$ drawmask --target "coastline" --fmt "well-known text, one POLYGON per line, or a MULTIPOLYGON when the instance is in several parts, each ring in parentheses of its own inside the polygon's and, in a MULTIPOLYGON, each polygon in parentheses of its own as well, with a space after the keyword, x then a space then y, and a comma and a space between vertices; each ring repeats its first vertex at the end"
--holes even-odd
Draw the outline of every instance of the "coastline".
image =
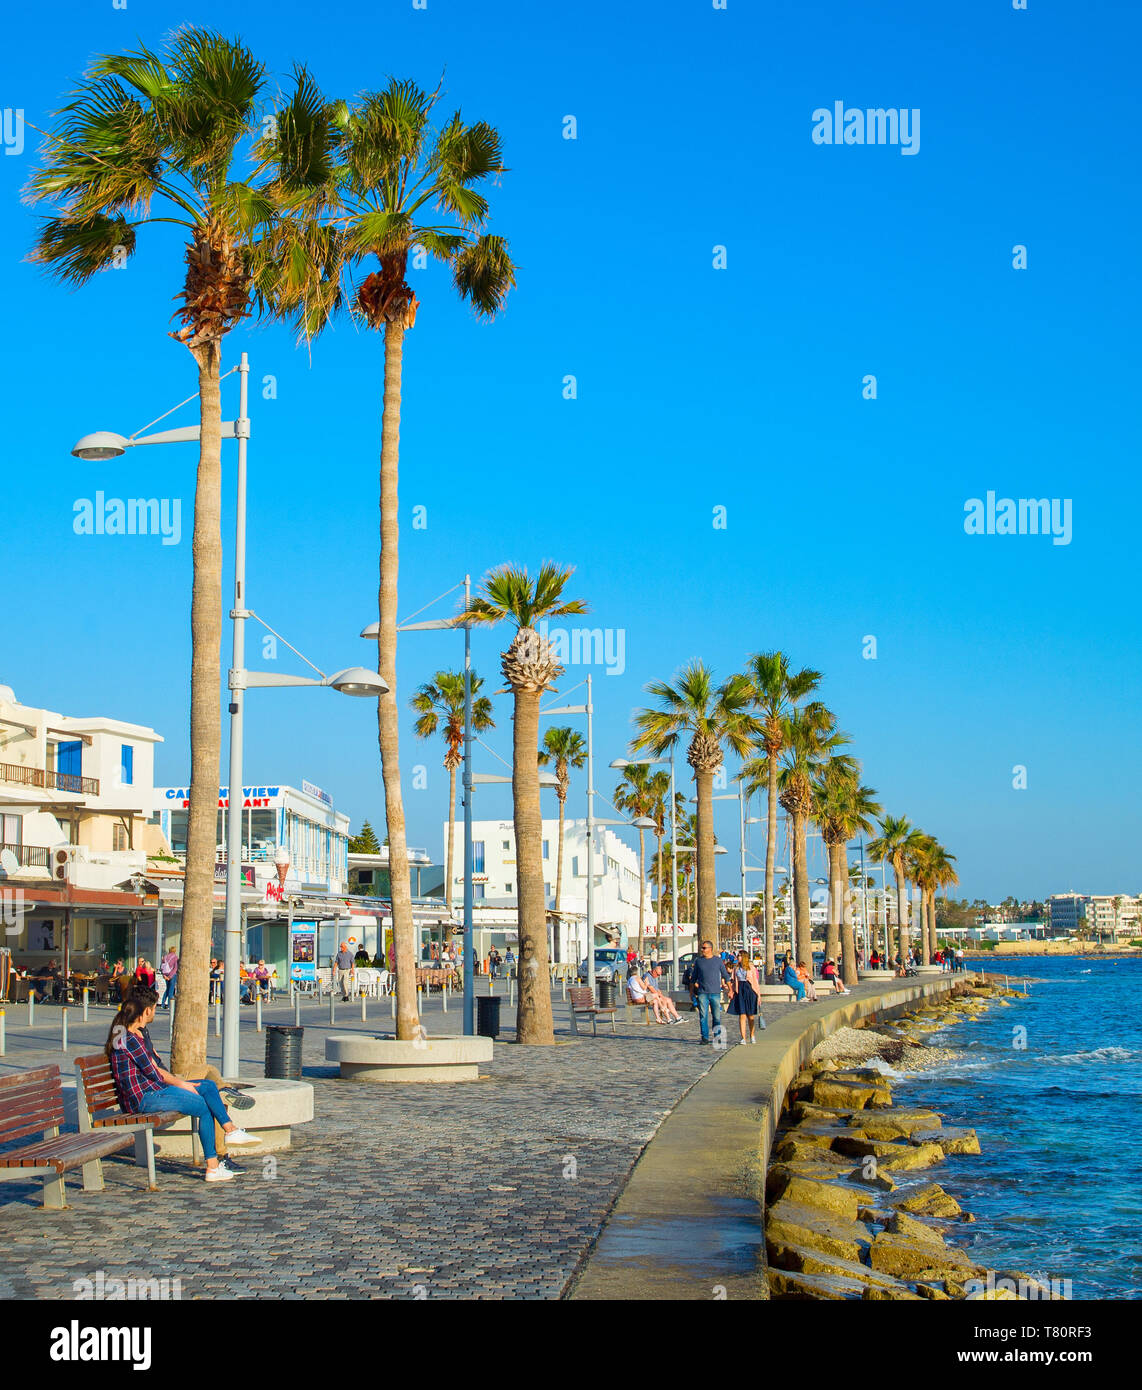
POLYGON ((1069 1291, 1023 1271, 979 1263, 987 1245, 975 1230, 971 1253, 955 1239, 975 1217, 961 1207, 948 1159, 982 1154, 975 1128, 948 1125, 936 1108, 899 1108, 891 1095, 894 1083, 968 1056, 968 1052, 931 1045, 927 1037, 955 1022, 976 1022, 985 1011, 1026 996, 997 982, 969 980, 947 996, 920 1004, 892 1022, 874 1021, 861 1028, 841 1027, 818 1044, 790 1085, 766 1177, 766 1248, 771 1296, 780 1299, 968 1300, 1055 1299, 1069 1291))

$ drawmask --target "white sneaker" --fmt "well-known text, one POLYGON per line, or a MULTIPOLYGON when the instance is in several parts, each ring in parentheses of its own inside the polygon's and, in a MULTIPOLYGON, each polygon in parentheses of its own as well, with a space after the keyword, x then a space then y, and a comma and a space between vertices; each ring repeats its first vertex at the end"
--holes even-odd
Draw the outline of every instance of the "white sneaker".
POLYGON ((261 1137, 251 1134, 239 1127, 225 1135, 226 1147, 254 1145, 262 1143, 261 1137))
POLYGON ((756 1036, 750 1036, 749 1041, 750 1045, 756 1045, 756 1036))
POLYGON ((214 1168, 206 1170, 205 1177, 205 1182, 219 1182, 233 1180, 236 1176, 235 1172, 225 1165, 221 1163, 214 1168))

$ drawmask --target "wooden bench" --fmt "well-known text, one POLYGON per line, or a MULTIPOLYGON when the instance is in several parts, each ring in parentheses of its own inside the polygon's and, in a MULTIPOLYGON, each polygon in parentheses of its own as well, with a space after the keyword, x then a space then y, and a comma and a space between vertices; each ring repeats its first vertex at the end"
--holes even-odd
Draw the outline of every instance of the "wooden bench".
POLYGON ((644 1024, 648 1026, 651 1021, 652 1007, 648 998, 644 996, 642 1000, 635 999, 627 987, 625 993, 628 1016, 631 1009, 642 1009, 644 1016, 644 1024))
MULTIPOLYGON (((79 1128, 81 1132, 93 1132, 112 1129, 128 1133, 134 1145, 137 1162, 148 1169, 148 1184, 153 1191, 157 1188, 153 1139, 153 1130, 165 1128, 187 1118, 182 1112, 171 1110, 144 1114, 127 1112, 121 1108, 109 1061, 103 1053, 76 1058, 77 1102, 79 1128)), ((191 1120, 192 1156, 195 1165, 199 1160, 199 1148, 196 1124, 191 1120)))
POLYGON ((600 1007, 596 1004, 592 988, 585 986, 573 986, 568 989, 568 997, 571 1008, 571 1019, 573 1031, 578 1036, 578 1019, 589 1017, 592 1023, 593 1036, 597 1036, 597 1022, 600 1015, 607 1017, 611 1024, 613 1033, 617 1032, 615 1025, 615 1016, 618 1006, 600 1007))
POLYGON ((44 1208, 58 1210, 66 1207, 64 1173, 81 1167, 84 1191, 103 1191, 102 1158, 133 1146, 134 1135, 120 1132, 60 1134, 60 1127, 64 1122, 64 1101, 59 1067, 55 1065, 20 1071, 0 1079, 0 1145, 38 1133, 42 1140, 20 1148, 0 1153, 0 1180, 17 1181, 44 1176, 44 1208))

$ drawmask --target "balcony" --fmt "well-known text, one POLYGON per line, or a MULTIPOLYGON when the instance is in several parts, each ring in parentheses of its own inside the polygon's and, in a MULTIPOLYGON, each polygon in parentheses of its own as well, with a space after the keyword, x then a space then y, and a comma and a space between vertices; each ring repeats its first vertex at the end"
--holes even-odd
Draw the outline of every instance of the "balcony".
POLYGON ((76 775, 60 773, 22 765, 0 764, 0 781, 14 784, 78 794, 99 796, 99 780, 76 775))
POLYGON ((34 867, 48 869, 50 865, 51 850, 49 848, 31 845, 2 843, 0 847, 0 854, 8 850, 15 855, 19 868, 34 867))

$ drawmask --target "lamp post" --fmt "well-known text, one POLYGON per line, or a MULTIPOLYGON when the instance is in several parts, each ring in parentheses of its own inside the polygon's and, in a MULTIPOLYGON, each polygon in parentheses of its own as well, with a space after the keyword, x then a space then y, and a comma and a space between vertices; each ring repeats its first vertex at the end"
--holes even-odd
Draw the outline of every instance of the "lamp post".
MULTIPOLYGON (((244 626, 246 619, 258 616, 245 607, 246 498, 247 485, 246 448, 250 433, 248 410, 248 356, 244 352, 236 369, 240 375, 239 415, 235 421, 221 423, 221 436, 238 440, 234 605, 230 613, 233 625, 233 661, 228 683, 231 692, 228 802, 238 801, 237 816, 232 805, 228 806, 225 929, 225 976, 232 986, 224 991, 223 1076, 235 1078, 239 1070, 239 994, 236 983, 240 973, 241 917, 241 799, 244 691, 251 686, 324 685, 353 696, 376 696, 388 688, 380 677, 357 666, 327 676, 316 667, 320 680, 244 670, 244 626)), ((127 437, 104 431, 85 436, 74 447, 71 454, 84 460, 101 461, 121 456, 129 447, 170 443, 198 443, 201 429, 198 425, 127 437)))
MULTIPOLYGON (((677 905, 678 855, 675 792, 675 771, 674 750, 672 745, 669 757, 634 759, 619 758, 612 761, 609 766, 615 770, 622 770, 633 765, 655 765, 668 764, 670 769, 670 808, 672 875, 671 908, 672 944, 671 989, 679 989, 678 959, 679 955, 678 918, 677 905)), ((661 921, 658 925, 661 932, 661 921)))

